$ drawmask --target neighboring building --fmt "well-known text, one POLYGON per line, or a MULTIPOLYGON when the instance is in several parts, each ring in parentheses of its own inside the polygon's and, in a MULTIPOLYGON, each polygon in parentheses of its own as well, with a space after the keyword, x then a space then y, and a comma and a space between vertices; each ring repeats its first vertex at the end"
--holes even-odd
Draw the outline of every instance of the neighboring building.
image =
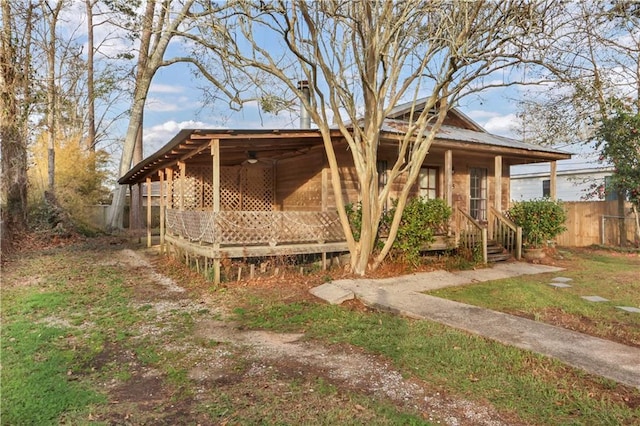
MULTIPOLYGON (((133 167, 118 183, 125 185, 140 185, 161 182, 161 240, 189 254, 214 260, 215 275, 218 280, 220 259, 290 254, 347 252, 347 245, 336 211, 336 198, 331 183, 331 174, 320 130, 306 128, 274 130, 212 129, 184 129, 158 151, 133 167)), ((433 142, 412 195, 443 198, 461 220, 453 221, 450 234, 457 242, 480 242, 472 233, 483 225, 497 230, 501 211, 508 209, 510 201, 510 167, 518 164, 547 163, 571 158, 570 154, 555 149, 533 145, 491 134, 457 110, 451 110, 433 142)), ((377 166, 381 186, 386 182, 387 172, 397 160, 399 140, 408 128, 412 111, 419 112, 425 103, 399 105, 386 119, 380 137, 377 166)), ((352 156, 340 131, 336 129, 331 134, 342 183, 344 203, 357 203, 359 194, 352 156)), ((401 185, 397 185, 389 196, 395 198, 401 185)), ((485 231, 483 248, 486 255, 487 241, 485 231)))
MULTIPOLYGON (((563 201, 605 200, 609 201, 618 199, 615 191, 606 191, 607 183, 614 170, 612 166, 585 167, 584 163, 578 163, 568 160, 558 162, 556 176, 556 198, 563 201)), ((545 171, 540 169, 543 167, 518 166, 511 169, 511 186, 510 190, 511 200, 516 201, 537 199, 550 196, 550 174, 549 167, 544 167, 545 171)))

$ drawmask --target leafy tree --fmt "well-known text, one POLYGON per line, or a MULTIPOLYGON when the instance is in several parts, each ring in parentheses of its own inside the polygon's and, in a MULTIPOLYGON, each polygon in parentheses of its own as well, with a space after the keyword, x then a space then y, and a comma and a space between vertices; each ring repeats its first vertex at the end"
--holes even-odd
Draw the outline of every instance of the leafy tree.
MULTIPOLYGON (((615 136, 622 128, 615 129, 620 123, 615 119, 622 119, 619 108, 623 104, 630 115, 640 112, 640 9, 637 3, 620 0, 615 0, 608 2, 567 2, 558 4, 562 31, 558 31, 541 53, 546 57, 546 74, 536 76, 552 83, 545 85, 544 90, 530 91, 521 103, 522 135, 525 141, 550 145, 573 145, 585 155, 602 153, 602 159, 609 160, 616 168, 613 178, 621 190, 625 185, 619 185, 624 179, 629 183, 630 175, 617 175, 625 172, 614 162, 622 159, 614 153, 620 148, 615 136), (609 142, 614 145, 610 151, 605 147, 609 142), (593 141, 598 141, 595 147, 591 145, 593 141)), ((593 183, 587 196, 600 194, 600 183, 593 183)), ((618 215, 625 216, 624 203, 620 199, 618 215)), ((622 235, 626 235, 624 221, 620 221, 622 235)))
POLYGON ((611 179, 611 187, 620 193, 627 195, 632 205, 636 226, 636 241, 640 241, 640 221, 638 213, 640 206, 640 112, 632 112, 619 107, 612 116, 604 119, 596 134, 596 147, 601 151, 601 158, 614 165, 615 171, 611 179))
POLYGON ((41 134, 36 140, 30 151, 32 164, 29 170, 28 174, 31 191, 30 196, 32 209, 40 209, 41 213, 35 226, 43 230, 55 227, 60 220, 58 213, 54 213, 48 218, 46 212, 50 213, 59 208, 64 212, 64 216, 69 218, 72 222, 89 223, 86 208, 91 205, 100 203, 108 198, 108 191, 105 185, 108 173, 107 168, 109 156, 105 151, 86 149, 82 135, 66 137, 61 134, 56 135, 54 149, 58 154, 54 174, 56 185, 55 204, 42 209, 44 195, 48 188, 49 164, 47 160, 48 146, 48 135, 41 134))

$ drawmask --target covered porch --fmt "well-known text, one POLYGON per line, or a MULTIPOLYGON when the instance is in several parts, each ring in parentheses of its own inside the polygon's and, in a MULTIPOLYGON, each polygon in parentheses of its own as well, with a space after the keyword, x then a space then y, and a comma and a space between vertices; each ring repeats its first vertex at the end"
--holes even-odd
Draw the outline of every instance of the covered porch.
MULTIPOLYGON (((135 166, 119 180, 120 184, 158 186, 158 191, 147 190, 147 223, 151 222, 151 197, 155 192, 160 209, 160 251, 201 258, 205 269, 211 265, 214 282, 220 282, 220 260, 226 259, 305 254, 320 254, 326 266, 328 253, 347 253, 348 249, 337 212, 336 198, 330 184, 331 174, 318 130, 183 130, 160 150, 135 166)), ((428 249, 442 250, 463 246, 471 250, 481 247, 484 261, 488 258, 487 247, 489 240, 499 240, 502 246, 519 258, 521 243, 517 228, 502 214, 509 206, 509 165, 531 162, 550 162, 552 194, 555 188, 555 161, 569 156, 543 150, 534 152, 520 147, 497 146, 491 142, 462 140, 464 135, 454 133, 451 139, 439 138, 432 147, 412 194, 444 199, 455 213, 449 227, 428 249)), ((353 169, 351 155, 337 130, 334 139, 344 200, 352 204, 359 200, 359 184, 353 169)), ((395 133, 386 133, 380 148, 378 170, 380 185, 385 185, 388 168, 396 159, 398 142, 395 133)), ((147 244, 151 246, 151 228, 147 227, 147 244)), ((391 190, 389 205, 399 189, 391 190)))

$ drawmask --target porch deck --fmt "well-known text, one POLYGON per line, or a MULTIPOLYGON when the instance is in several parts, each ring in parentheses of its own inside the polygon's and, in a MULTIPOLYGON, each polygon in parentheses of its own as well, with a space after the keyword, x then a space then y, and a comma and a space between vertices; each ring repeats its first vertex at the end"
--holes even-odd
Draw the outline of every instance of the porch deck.
POLYGON ((348 248, 337 212, 267 211, 182 211, 174 209, 166 209, 166 232, 163 238, 166 242, 196 255, 214 259, 304 254, 346 252, 348 248))

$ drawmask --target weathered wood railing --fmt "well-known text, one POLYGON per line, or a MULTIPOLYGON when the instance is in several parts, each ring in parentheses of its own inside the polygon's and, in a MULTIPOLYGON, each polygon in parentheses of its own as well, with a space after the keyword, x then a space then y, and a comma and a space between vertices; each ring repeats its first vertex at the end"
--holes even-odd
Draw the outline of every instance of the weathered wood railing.
POLYGON ((490 206, 488 211, 489 227, 489 239, 493 240, 501 245, 518 260, 521 259, 522 253, 522 228, 518 226, 494 207, 490 206))
POLYGON ((182 211, 174 209, 166 209, 166 225, 167 233, 184 238, 192 242, 226 245, 266 245, 275 246, 281 244, 324 243, 345 240, 344 235, 337 212, 266 211, 182 211))
POLYGON ((487 234, 487 228, 483 226, 468 214, 459 208, 456 208, 456 228, 459 235, 459 245, 472 253, 479 248, 482 250, 482 259, 484 263, 487 263, 488 258, 487 249, 487 243, 488 239, 487 234))

